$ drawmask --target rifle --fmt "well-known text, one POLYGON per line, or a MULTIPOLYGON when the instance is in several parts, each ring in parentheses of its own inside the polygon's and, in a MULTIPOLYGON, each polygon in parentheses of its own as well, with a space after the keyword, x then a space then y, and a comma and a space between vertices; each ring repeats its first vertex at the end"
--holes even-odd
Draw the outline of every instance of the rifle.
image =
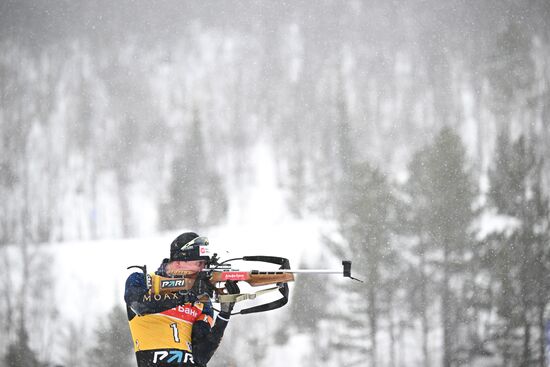
POLYGON ((190 294, 194 295, 200 300, 206 300, 214 297, 214 302, 238 302, 255 299, 261 295, 275 291, 279 291, 281 297, 274 301, 241 310, 233 314, 245 314, 268 311, 282 307, 288 302, 289 289, 288 283, 294 281, 294 274, 302 273, 313 274, 341 274, 345 277, 358 281, 363 282, 351 276, 351 261, 342 260, 342 270, 312 269, 294 270, 290 268, 289 260, 285 258, 272 256, 248 256, 230 259, 221 262, 215 253, 203 271, 197 272, 183 271, 174 275, 174 277, 164 277, 154 274, 148 274, 145 266, 131 266, 127 269, 135 267, 142 270, 147 280, 147 286, 151 295, 161 295, 169 293, 190 294), (232 269, 229 261, 261 262, 279 265, 277 270, 261 270, 241 271, 232 269), (227 281, 238 282, 245 282, 254 287, 273 285, 273 287, 261 289, 253 293, 245 293, 229 294, 224 286, 227 281))

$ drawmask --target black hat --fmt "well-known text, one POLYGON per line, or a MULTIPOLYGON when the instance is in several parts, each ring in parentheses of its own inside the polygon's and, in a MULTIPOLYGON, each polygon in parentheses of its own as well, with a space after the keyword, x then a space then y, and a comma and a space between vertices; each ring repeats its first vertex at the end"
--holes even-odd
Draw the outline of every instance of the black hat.
POLYGON ((206 246, 210 243, 206 237, 199 237, 199 235, 193 232, 187 232, 180 235, 171 243, 170 250, 170 261, 175 261, 210 260, 209 252, 206 246))

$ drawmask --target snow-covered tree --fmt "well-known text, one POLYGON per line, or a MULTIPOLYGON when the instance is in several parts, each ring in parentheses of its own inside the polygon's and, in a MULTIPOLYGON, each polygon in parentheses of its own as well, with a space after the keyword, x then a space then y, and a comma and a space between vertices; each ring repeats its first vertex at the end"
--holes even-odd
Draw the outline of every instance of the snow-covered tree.
POLYGON ((343 310, 340 321, 344 324, 346 332, 336 343, 338 348, 346 353, 346 360, 350 362, 368 358, 370 365, 374 366, 378 365, 379 356, 378 337, 383 319, 386 315, 385 311, 394 306, 386 297, 387 293, 383 291, 393 279, 395 267, 396 255, 391 240, 392 231, 396 223, 396 202, 387 179, 379 170, 365 162, 350 165, 349 176, 345 176, 341 186, 342 194, 338 213, 340 232, 346 244, 332 245, 333 250, 341 258, 353 258, 355 270, 366 277, 365 283, 349 282, 342 286, 342 297, 347 293, 349 309, 343 310))
POLYGON ((516 226, 509 226, 505 231, 493 234, 487 239, 488 243, 484 253, 484 264, 492 279, 491 288, 498 319, 492 329, 491 342, 495 344, 505 366, 527 365, 531 364, 541 366, 545 364, 545 329, 547 308, 550 303, 550 250, 548 246, 550 239, 550 209, 548 195, 545 191, 542 176, 543 161, 535 155, 533 146, 529 144, 528 138, 522 136, 513 142, 504 132, 499 138, 495 162, 490 174, 489 207, 495 210, 496 214, 509 219, 516 226))
POLYGON ((468 231, 474 217, 473 207, 474 191, 472 180, 467 170, 465 151, 460 138, 449 128, 443 128, 433 142, 415 154, 409 166, 410 176, 406 186, 406 191, 410 199, 408 216, 409 228, 415 236, 417 244, 413 252, 418 261, 418 265, 414 270, 416 280, 411 288, 411 298, 415 303, 415 309, 422 323, 423 335, 424 364, 429 365, 427 333, 429 329, 427 314, 437 299, 440 318, 440 325, 443 331, 442 340, 443 355, 442 366, 449 367, 457 363, 457 336, 462 320, 455 312, 461 295, 455 291, 456 283, 462 281, 472 241, 468 231))
POLYGON ((107 366, 112 367, 131 367, 135 365, 133 350, 133 342, 130 335, 126 313, 122 307, 115 305, 104 319, 100 320, 99 326, 95 329, 95 342, 89 349, 87 353, 88 362, 88 366, 93 367, 107 366))

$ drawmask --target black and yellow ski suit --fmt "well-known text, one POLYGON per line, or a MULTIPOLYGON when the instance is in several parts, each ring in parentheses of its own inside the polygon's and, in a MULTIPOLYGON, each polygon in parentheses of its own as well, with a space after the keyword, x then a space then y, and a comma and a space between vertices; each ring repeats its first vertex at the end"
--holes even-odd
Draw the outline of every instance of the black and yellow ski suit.
MULTIPOLYGON (((219 346, 230 315, 222 312, 213 320, 214 314, 210 300, 206 303, 200 302, 193 298, 178 294, 171 294, 151 296, 147 289, 145 275, 137 272, 130 275, 126 282, 124 298, 127 306, 128 318, 136 355, 138 367, 176 367, 205 366, 219 346)), ((156 274, 166 276, 160 268, 156 274)))

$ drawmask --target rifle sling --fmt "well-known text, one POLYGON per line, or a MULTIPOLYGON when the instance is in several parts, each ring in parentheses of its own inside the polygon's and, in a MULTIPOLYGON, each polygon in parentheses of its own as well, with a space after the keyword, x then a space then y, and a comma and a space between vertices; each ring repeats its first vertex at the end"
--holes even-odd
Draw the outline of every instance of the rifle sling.
POLYGON ((288 303, 289 288, 287 283, 280 283, 281 286, 278 289, 282 296, 282 297, 272 302, 241 310, 240 310, 239 314, 245 314, 268 311, 279 308, 283 306, 288 303))
POLYGON ((261 290, 257 292, 253 293, 230 294, 226 294, 220 295, 218 297, 219 302, 223 303, 228 302, 240 302, 246 300, 251 300, 256 299, 256 297, 279 289, 278 285, 277 287, 273 287, 261 290))
POLYGON ((289 289, 287 283, 282 283, 282 286, 274 287, 258 291, 258 292, 250 294, 234 294, 222 295, 218 296, 218 301, 223 302, 239 302, 244 300, 255 299, 259 295, 267 293, 272 291, 279 290, 282 296, 282 297, 274 301, 249 308, 241 310, 235 314, 245 314, 261 312, 267 311, 279 308, 283 306, 288 302, 288 297, 289 289))

